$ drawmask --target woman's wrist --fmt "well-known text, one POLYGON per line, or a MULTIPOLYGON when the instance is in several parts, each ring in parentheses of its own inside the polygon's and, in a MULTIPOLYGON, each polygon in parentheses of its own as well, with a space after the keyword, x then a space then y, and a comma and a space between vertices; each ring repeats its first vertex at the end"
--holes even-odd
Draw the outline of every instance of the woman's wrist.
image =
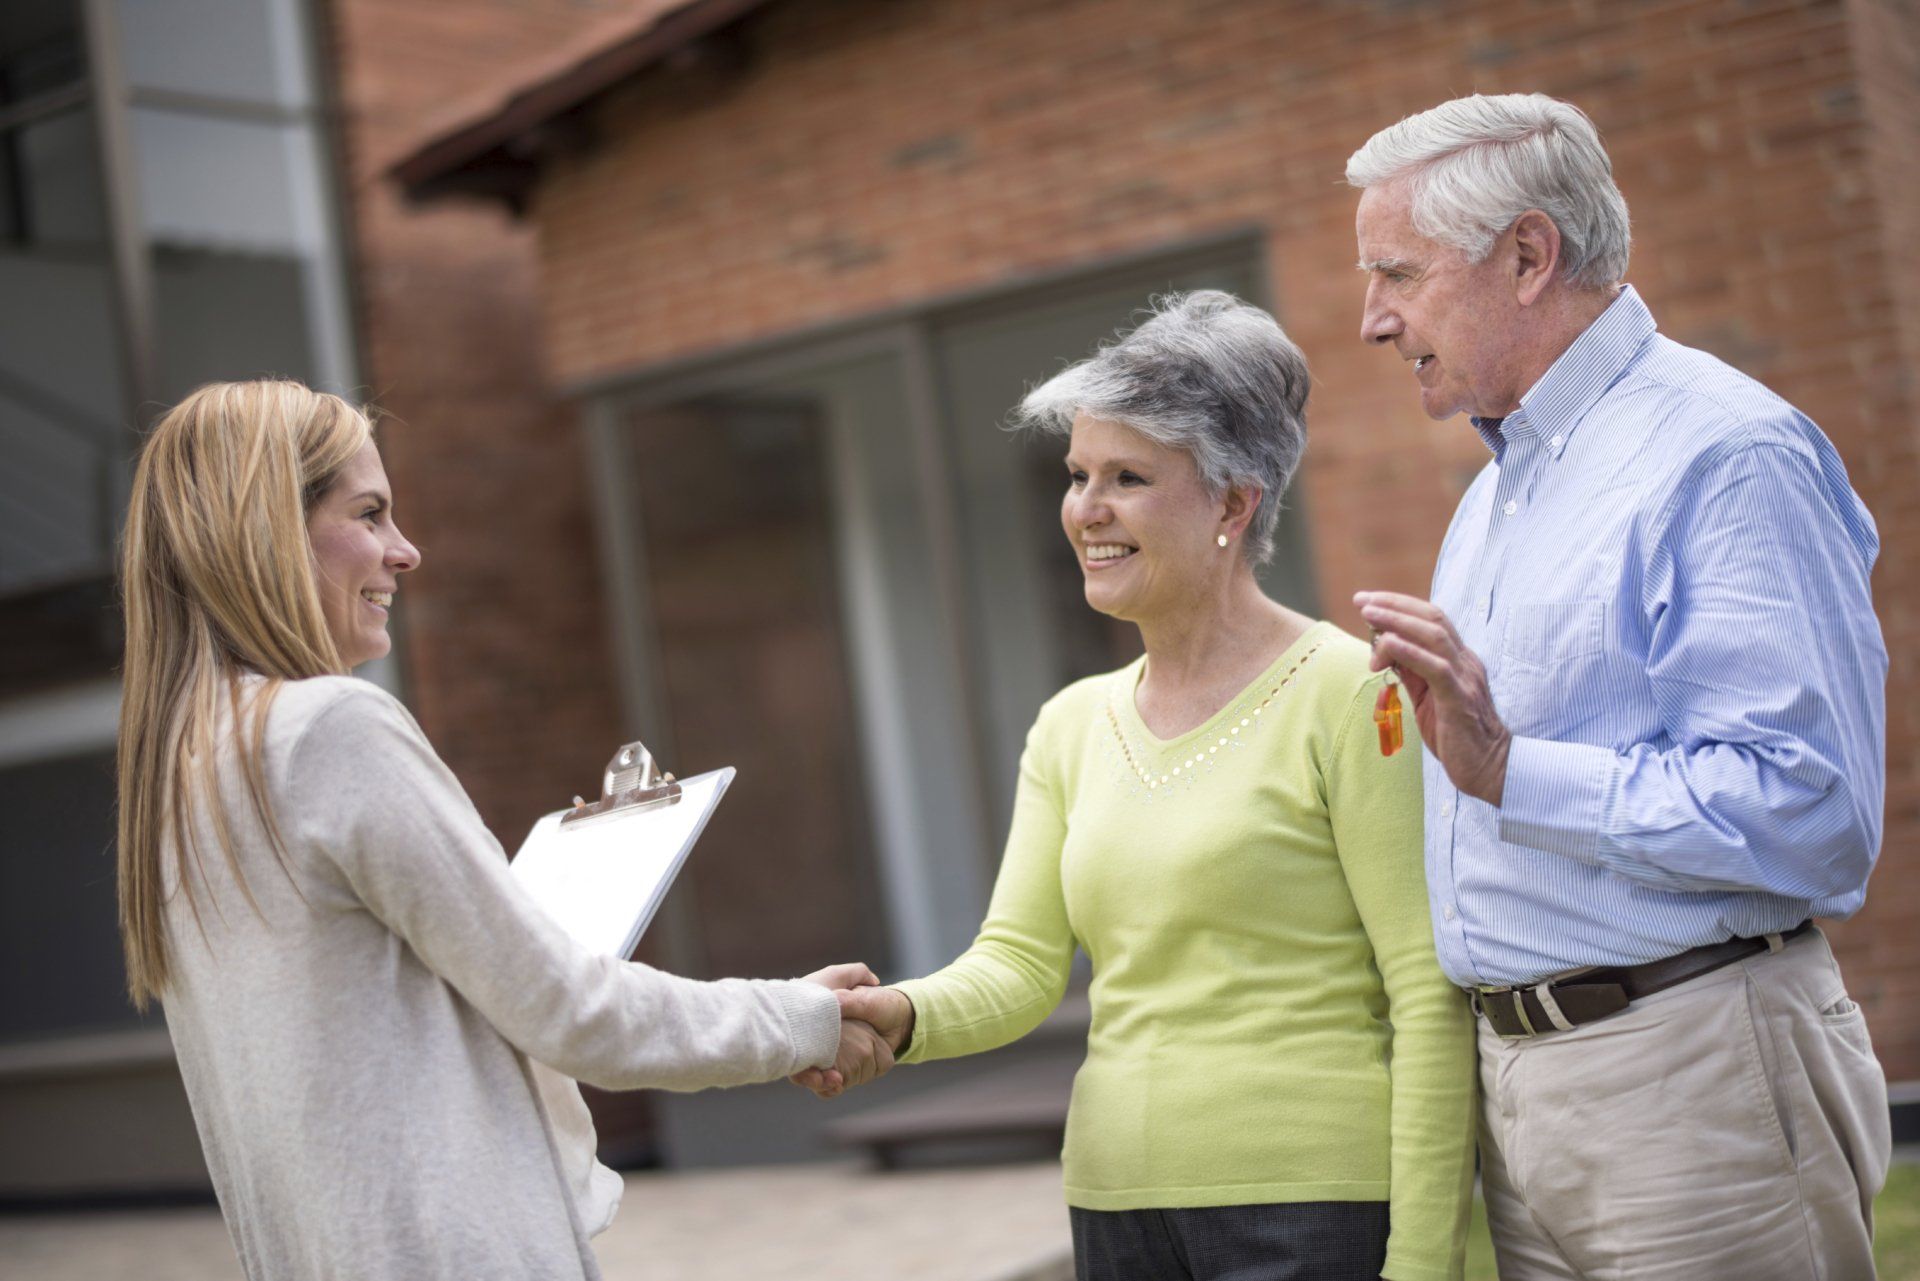
POLYGON ((898 1036, 888 1036, 889 1046, 896 1057, 906 1052, 911 1043, 916 1023, 916 1010, 910 997, 903 991, 898 988, 888 988, 899 1000, 904 1009, 904 1013, 898 1027, 898 1036))

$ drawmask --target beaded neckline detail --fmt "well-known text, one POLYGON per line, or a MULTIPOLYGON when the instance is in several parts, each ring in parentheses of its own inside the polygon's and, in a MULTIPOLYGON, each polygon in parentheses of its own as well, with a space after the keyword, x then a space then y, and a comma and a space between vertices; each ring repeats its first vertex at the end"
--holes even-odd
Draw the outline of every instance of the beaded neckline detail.
POLYGON ((1143 751, 1136 751, 1122 728, 1114 701, 1114 693, 1110 693, 1105 710, 1112 734, 1128 772, 1149 793, 1194 779, 1202 766, 1211 767, 1212 759, 1223 749, 1229 750, 1239 745, 1243 732, 1257 728, 1264 713, 1293 681, 1300 670, 1325 645, 1323 640, 1302 654, 1271 687, 1256 705, 1235 722, 1230 716, 1221 726, 1223 732, 1216 737, 1200 741, 1172 767, 1155 773, 1142 764, 1143 751))

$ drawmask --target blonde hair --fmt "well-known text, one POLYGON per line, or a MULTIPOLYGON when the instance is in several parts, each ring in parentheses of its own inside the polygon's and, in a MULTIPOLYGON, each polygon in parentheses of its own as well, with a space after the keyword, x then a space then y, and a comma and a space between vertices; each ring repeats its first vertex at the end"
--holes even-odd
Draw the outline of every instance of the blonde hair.
POLYGON ((194 801, 202 800, 233 874, 257 911, 214 788, 221 698, 229 704, 250 799, 284 865, 285 852, 266 799, 261 743, 265 718, 281 682, 344 671, 323 614, 306 529, 306 515, 350 460, 372 439, 367 413, 337 397, 283 379, 209 384, 191 393, 157 423, 141 451, 126 518, 121 563, 126 633, 123 704, 118 737, 118 903, 130 998, 141 1010, 164 991, 170 978, 170 953, 164 918, 163 852, 172 838, 182 889, 200 919, 186 869, 187 850, 200 862, 190 820, 194 801), (243 722, 240 678, 248 672, 268 678, 243 722))

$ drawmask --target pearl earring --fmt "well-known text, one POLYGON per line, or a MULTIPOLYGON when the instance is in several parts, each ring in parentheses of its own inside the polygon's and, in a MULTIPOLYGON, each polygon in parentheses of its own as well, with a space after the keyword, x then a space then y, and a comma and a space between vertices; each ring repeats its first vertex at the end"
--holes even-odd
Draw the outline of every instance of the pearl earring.
POLYGON ((1228 536, 1223 533, 1217 536, 1217 543, 1219 547, 1223 549, 1227 547, 1229 543, 1228 536))

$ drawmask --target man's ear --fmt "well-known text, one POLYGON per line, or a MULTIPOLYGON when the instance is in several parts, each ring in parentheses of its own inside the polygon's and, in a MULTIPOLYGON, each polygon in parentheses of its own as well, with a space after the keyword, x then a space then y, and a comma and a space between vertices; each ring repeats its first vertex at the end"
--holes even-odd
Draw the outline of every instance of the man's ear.
POLYGON ((1529 306, 1539 299, 1558 268, 1562 246, 1559 228, 1545 212, 1532 208, 1521 215, 1509 229, 1515 244, 1514 281, 1517 301, 1523 306, 1529 306))

